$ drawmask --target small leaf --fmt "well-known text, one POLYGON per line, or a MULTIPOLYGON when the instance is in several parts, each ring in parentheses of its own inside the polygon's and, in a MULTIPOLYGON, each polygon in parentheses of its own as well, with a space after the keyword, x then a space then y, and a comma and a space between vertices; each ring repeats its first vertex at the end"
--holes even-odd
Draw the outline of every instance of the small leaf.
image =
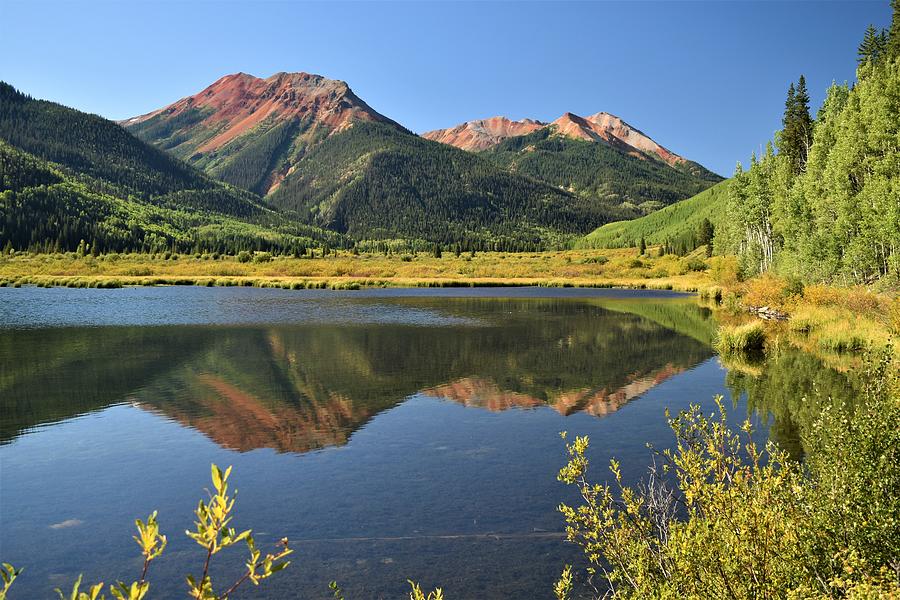
POLYGON ((211 473, 214 486, 216 490, 221 491, 222 485, 222 473, 217 466, 213 463, 211 466, 211 473))

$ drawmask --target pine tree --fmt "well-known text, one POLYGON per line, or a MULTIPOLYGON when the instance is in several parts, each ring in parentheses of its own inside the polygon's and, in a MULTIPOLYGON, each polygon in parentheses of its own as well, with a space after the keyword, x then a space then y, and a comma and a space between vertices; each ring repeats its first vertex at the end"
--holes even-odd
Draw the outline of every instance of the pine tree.
POLYGON ((796 130, 794 126, 794 116, 796 113, 796 91, 794 83, 791 81, 787 94, 782 122, 782 131, 778 140, 779 152, 783 155, 788 157, 793 162, 796 155, 796 130))
POLYGON ((640 255, 644 255, 646 253, 647 245, 646 247, 646 242, 644 236, 642 236, 640 240, 640 248, 639 246, 640 251, 640 255))
POLYGON ((883 32, 880 35, 871 23, 866 29, 863 40, 858 48, 858 54, 857 63, 860 65, 870 62, 874 63, 878 60, 881 50, 881 45, 883 38, 883 32))
POLYGON ((795 173, 799 173, 804 170, 812 141, 813 121, 810 115, 809 106, 810 99, 807 91, 805 77, 801 74, 796 88, 792 82, 789 88, 785 106, 785 111, 783 119, 783 129, 781 133, 779 144, 779 152, 788 158, 795 173))
POLYGON ((793 112, 795 105, 796 92, 794 83, 791 81, 787 95, 783 120, 783 127, 787 128, 790 116, 793 112))
POLYGON ((807 90, 805 77, 801 74, 798 84, 795 97, 797 114, 796 121, 799 132, 800 140, 800 146, 801 168, 805 168, 809 150, 812 143, 813 133, 813 121, 810 115, 810 98, 807 90))
POLYGON ((887 29, 882 29, 878 37, 878 44, 879 52, 878 56, 881 57, 887 56, 889 40, 888 33, 887 29))
POLYGON ((698 229, 697 246, 707 245, 711 248, 712 241, 714 236, 714 226, 708 218, 704 218, 698 229))
POLYGON ((892 0, 891 5, 893 13, 891 26, 886 38, 886 54, 889 59, 894 59, 900 56, 900 0, 892 0))

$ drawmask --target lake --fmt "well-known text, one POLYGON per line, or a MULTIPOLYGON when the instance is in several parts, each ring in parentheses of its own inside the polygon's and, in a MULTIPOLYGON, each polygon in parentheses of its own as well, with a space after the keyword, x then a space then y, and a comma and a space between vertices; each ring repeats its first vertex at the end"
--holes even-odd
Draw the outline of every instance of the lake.
MULTIPOLYGON (((236 598, 329 598, 328 582, 338 580, 349 598, 400 598, 408 589, 407 578, 443 587, 448 599, 552 597, 552 585, 565 563, 579 560, 579 552, 563 540, 559 502, 576 502, 572 491, 555 479, 565 457, 560 431, 590 436, 594 477, 603 480, 610 457, 619 459, 629 483, 638 480, 651 460, 647 442, 661 448, 673 442, 663 414, 697 403, 711 411, 715 394, 725 394, 734 424, 750 416, 761 430, 800 454, 795 408, 777 399, 772 390, 841 389, 852 384, 811 357, 788 352, 780 368, 728 372, 711 347, 716 327, 711 312, 693 297, 664 292, 528 288, 432 290, 295 291, 249 288, 130 288, 110 290, 0 287, 0 560, 27 568, 13 589, 13 598, 51 598, 55 587, 69 587, 81 571, 88 582, 138 578, 141 565, 132 522, 156 510, 170 545, 150 571, 151 598, 184 597, 184 574, 202 572, 202 550, 183 534, 208 483, 210 463, 232 466, 237 495, 235 527, 252 529, 264 549, 285 535, 296 550, 291 566, 257 588, 247 587, 236 598)), ((244 559, 244 547, 217 554, 212 580, 226 586, 244 559)))

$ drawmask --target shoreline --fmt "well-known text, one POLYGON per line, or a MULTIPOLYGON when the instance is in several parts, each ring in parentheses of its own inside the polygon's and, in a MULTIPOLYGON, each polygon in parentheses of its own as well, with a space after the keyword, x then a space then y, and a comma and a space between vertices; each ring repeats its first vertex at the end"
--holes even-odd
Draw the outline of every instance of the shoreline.
MULTIPOLYGON (((684 256, 660 255, 655 247, 642 255, 636 248, 595 250, 568 250, 531 253, 486 252, 475 254, 434 256, 426 253, 397 255, 340 253, 316 258, 276 257, 260 252, 244 263, 234 256, 204 255, 92 255, 18 253, 0 256, 0 287, 26 286, 107 289, 150 286, 246 287, 292 290, 347 290, 417 288, 564 288, 666 291, 690 294, 715 312, 718 323, 717 341, 730 337, 736 349, 774 351, 782 341, 816 353, 841 370, 855 368, 866 352, 887 347, 900 332, 900 300, 895 291, 876 292, 863 287, 841 287, 830 285, 797 285, 782 277, 764 274, 743 282, 738 278, 736 260, 732 257, 706 257, 702 250, 684 256), (754 323, 758 333, 747 328, 754 323)), ((900 358, 900 347, 894 344, 894 355, 900 358)))

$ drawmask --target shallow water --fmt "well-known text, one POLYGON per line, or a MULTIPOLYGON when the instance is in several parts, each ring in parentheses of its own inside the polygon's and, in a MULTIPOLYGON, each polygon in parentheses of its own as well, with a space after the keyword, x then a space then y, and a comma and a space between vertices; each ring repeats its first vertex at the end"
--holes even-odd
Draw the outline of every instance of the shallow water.
MULTIPOLYGON (((136 578, 141 565, 132 536, 133 520, 156 509, 170 545, 151 573, 153 599, 183 595, 183 573, 202 570, 200 550, 181 533, 191 525, 193 509, 209 481, 209 464, 234 465, 238 528, 252 527, 263 547, 286 535, 297 550, 292 566, 257 588, 247 588, 235 598, 328 598, 328 581, 337 580, 350 598, 397 598, 405 592, 408 578, 443 587, 448 598, 552 597, 551 586, 564 564, 579 556, 562 538, 563 522, 555 507, 574 495, 555 479, 564 458, 559 431, 590 435, 596 477, 603 479, 608 459, 618 457, 629 482, 640 477, 650 459, 647 442, 663 448, 672 441, 662 411, 684 409, 693 401, 711 410, 715 393, 730 396, 728 376, 710 346, 715 327, 709 311, 691 298, 672 293, 569 289, 379 290, 347 292, 188 287, 109 290, 0 288, 0 558, 28 569, 16 583, 14 598, 48 598, 84 571, 86 581, 136 578)), ((213 574, 223 585, 243 559, 243 549, 226 551, 213 574)), ((743 396, 735 389, 731 417, 736 422, 749 414, 743 396)), ((754 417, 765 434, 768 418, 754 417)))

